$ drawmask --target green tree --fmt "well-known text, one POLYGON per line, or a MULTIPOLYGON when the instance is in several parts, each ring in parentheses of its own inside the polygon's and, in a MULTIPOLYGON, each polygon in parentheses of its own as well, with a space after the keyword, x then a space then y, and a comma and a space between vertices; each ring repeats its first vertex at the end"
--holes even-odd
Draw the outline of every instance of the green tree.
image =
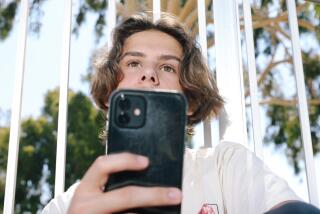
MULTIPOLYGON (((295 88, 288 89, 288 78, 284 79, 284 72, 287 72, 286 76, 293 77, 292 50, 290 40, 290 32, 288 22, 288 12, 286 6, 286 1, 261 1, 253 6, 253 19, 255 50, 255 55, 258 60, 266 60, 265 64, 261 63, 257 65, 258 79, 258 83, 261 94, 260 102, 267 114, 268 119, 265 139, 265 143, 273 143, 277 146, 285 146, 285 152, 294 169, 295 173, 299 173, 304 166, 301 161, 304 157, 298 113, 297 104, 297 93, 295 88)), ((301 49, 303 57, 303 64, 307 96, 309 107, 309 113, 313 151, 316 155, 320 150, 319 125, 320 113, 320 87, 320 31, 319 10, 320 4, 302 3, 297 2, 297 11, 300 37, 303 42, 301 42, 301 49), (312 43, 312 45, 305 45, 308 43, 312 43)), ((295 81, 292 77, 292 82, 295 81)))
POLYGON ((13 26, 14 17, 15 17, 18 4, 18 2, 10 2, 9 4, 5 5, 4 6, 2 2, 0 2, 0 40, 2 40, 8 37, 11 30, 12 30, 13 26))
POLYGON ((4 198, 5 186, 5 172, 7 161, 8 144, 9 140, 9 128, 4 127, 0 127, 0 202, 1 200, 0 209, 0 213, 2 213, 3 207, 4 198))
MULTIPOLYGON (((290 43, 290 35, 288 23, 288 14, 285 0, 260 0, 255 2, 251 5, 252 10, 255 50, 256 59, 265 62, 257 64, 258 85, 261 93, 260 100, 261 105, 265 110, 269 118, 264 143, 275 143, 275 145, 286 145, 286 152, 289 160, 294 167, 297 174, 302 167, 299 163, 303 156, 303 149, 302 149, 296 99, 296 93, 288 95, 283 88, 286 82, 282 80, 281 74, 285 70, 292 70, 292 53, 290 43)), ((314 153, 319 152, 320 142, 318 134, 319 132, 319 110, 320 102, 318 85, 319 85, 320 70, 314 68, 319 68, 320 59, 320 4, 309 2, 301 2, 297 1, 297 9, 300 34, 302 40, 314 42, 311 46, 302 46, 302 50, 304 57, 304 68, 306 83, 306 89, 308 96, 309 102, 311 133, 312 137, 314 153)), ((90 13, 95 15, 96 19, 94 27, 97 40, 103 36, 103 30, 106 26, 105 18, 107 6, 107 0, 86 0, 79 3, 78 11, 74 17, 73 32, 79 34, 82 26, 85 22, 87 15, 90 13)), ((174 0, 170 1, 164 0, 160 2, 162 11, 166 11, 177 15, 187 28, 189 28, 194 36, 198 34, 197 19, 197 0, 174 0)), ((12 21, 15 16, 19 1, 13 1, 5 5, 0 3, 0 34, 2 39, 6 38, 12 28, 12 21)), ((124 0, 117 3, 118 20, 128 16, 138 11, 152 10, 152 0, 124 0)), ((41 28, 41 5, 47 0, 33 0, 31 3, 31 26, 36 26, 31 28, 31 32, 39 32, 41 28)), ((207 9, 207 24, 210 25, 214 24, 211 11, 211 1, 207 0, 205 2, 207 9)), ((214 46, 214 30, 208 27, 208 47, 214 46)), ((250 102, 250 95, 248 91, 246 94, 247 102, 250 102)), ((243 29, 243 23, 241 23, 241 29, 243 29)), ((246 69, 244 74, 246 80, 246 69)), ((289 75, 293 75, 292 71, 289 75)))
MULTIPOLYGON (((266 110, 268 118, 265 142, 271 144, 286 146, 285 151, 296 172, 304 167, 300 164, 303 154, 302 150, 296 98, 296 93, 287 93, 282 87, 287 84, 280 75, 286 70, 292 70, 292 53, 289 40, 288 14, 284 0, 258 0, 252 5, 255 51, 256 59, 264 62, 257 65, 258 83, 261 95, 260 100, 261 105, 266 110)), ((45 105, 42 116, 36 119, 31 118, 22 122, 22 129, 17 186, 16 206, 18 211, 29 210, 33 212, 41 207, 38 202, 41 194, 41 181, 49 184, 52 193, 54 174, 58 104, 58 91, 52 91, 46 96, 45 105), (40 174, 33 176, 33 171, 40 174), (46 174, 46 166, 50 174, 46 174)), ((66 185, 68 186, 81 176, 94 158, 105 149, 99 145, 97 137, 103 125, 103 118, 92 107, 89 100, 83 94, 70 92, 69 101, 68 139, 66 185)), ((320 87, 320 4, 297 1, 297 8, 301 41, 312 42, 312 45, 302 46, 303 60, 306 88, 309 104, 310 122, 314 153, 318 153, 320 149, 320 87)), ((86 18, 89 13, 96 15, 96 19, 94 27, 97 39, 101 38, 106 24, 105 19, 107 4, 107 0, 85 0, 80 2, 78 10, 74 18, 73 31, 76 35, 81 33, 81 27, 85 22, 86 18)), ((161 0, 162 10, 175 14, 191 31, 194 36, 198 34, 196 0, 161 0)), ((13 26, 13 22, 20 1, 13 1, 5 4, 0 1, 0 40, 3 40, 9 36, 13 26)), ((118 19, 128 16, 138 11, 148 10, 152 9, 152 1, 132 0, 117 1, 118 19)), ((9 136, 9 129, 4 127, 0 129, 0 190, 3 189, 4 181, 2 180, 6 166, 7 145, 9 136)), ((38 34, 41 30, 41 6, 47 0, 31 0, 30 31, 38 34)), ((207 8, 207 25, 214 25, 210 8, 211 1, 205 1, 207 8)), ((208 27, 208 47, 214 46, 214 30, 208 27)), ((3 199, 3 191, 0 191, 0 199, 3 199)), ((246 92, 248 103, 250 94, 246 92)))
MULTIPOLYGON (((57 128, 58 104, 59 94, 56 89, 47 93, 42 115, 36 119, 30 118, 23 121, 21 135, 19 153, 18 170, 15 203, 16 201, 15 212, 20 213, 27 210, 34 214, 38 210, 43 208, 47 201, 40 199, 44 194, 43 186, 46 185, 49 189, 51 196, 53 195, 55 167, 57 128)), ((104 120, 102 116, 93 106, 89 98, 80 92, 76 93, 70 91, 69 96, 67 134, 66 186, 68 187, 77 180, 81 178, 86 170, 96 157, 104 153, 105 149, 98 137, 101 130, 104 124, 104 120)), ((4 171, 6 168, 6 161, 9 137, 9 128, 0 128, 0 147, 1 151, 0 162, 0 175, 4 175, 4 171)), ((0 176, 0 189, 4 189, 4 176, 0 176)), ((0 191, 0 197, 3 201, 4 195, 4 191, 0 191)))

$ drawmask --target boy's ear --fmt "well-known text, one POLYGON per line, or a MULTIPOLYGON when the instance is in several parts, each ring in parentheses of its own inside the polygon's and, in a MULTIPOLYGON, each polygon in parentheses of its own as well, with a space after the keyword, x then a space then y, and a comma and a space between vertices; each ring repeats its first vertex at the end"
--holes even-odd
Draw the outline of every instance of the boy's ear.
POLYGON ((187 116, 191 116, 194 112, 193 108, 190 106, 188 106, 187 115, 187 116))
POLYGON ((109 102, 107 101, 106 100, 104 104, 106 108, 109 108, 109 102))

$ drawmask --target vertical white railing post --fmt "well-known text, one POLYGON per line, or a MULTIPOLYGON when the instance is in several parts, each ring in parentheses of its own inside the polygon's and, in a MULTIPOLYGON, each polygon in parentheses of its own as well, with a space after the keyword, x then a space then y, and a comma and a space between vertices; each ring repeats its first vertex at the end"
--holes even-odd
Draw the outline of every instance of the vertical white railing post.
MULTIPOLYGON (((107 20, 107 47, 108 51, 110 51, 112 47, 113 39, 112 31, 114 28, 116 24, 116 4, 115 0, 108 0, 107 20)), ((107 143, 106 141, 105 153, 107 154, 108 146, 107 148, 107 143)), ((108 120, 106 120, 106 128, 108 128, 109 124, 108 125, 108 120)), ((106 118, 108 118, 108 113, 107 111, 106 115, 107 113, 106 118)))
POLYGON ((305 84, 300 46, 298 25, 296 9, 296 5, 294 0, 287 0, 287 6, 288 10, 290 31, 291 37, 293 58, 293 62, 296 80, 297 89, 298 93, 299 113, 300 125, 302 132, 302 137, 304 149, 306 164, 306 168, 308 188, 309 198, 310 202, 316 206, 319 206, 319 200, 317 190, 317 186, 313 153, 311 136, 308 110, 307 101, 305 90, 305 84))
POLYGON ((17 169, 19 148, 20 129, 21 107, 21 103, 23 91, 24 74, 26 46, 27 36, 29 7, 28 0, 22 0, 21 3, 20 29, 19 38, 17 48, 17 54, 16 69, 14 87, 14 94, 12 102, 11 118, 10 123, 10 131, 9 144, 7 164, 6 179, 5 189, 4 212, 5 214, 14 213, 14 207, 16 184, 17 169))
MULTIPOLYGON (((206 26, 206 14, 205 1, 201 0, 198 0, 197 2, 198 18, 199 34, 199 38, 202 54, 205 59, 206 61, 207 59, 207 45, 206 26)), ((212 139, 211 124, 210 120, 205 120, 202 125, 203 125, 204 143, 204 147, 211 147, 212 145, 212 139)))
POLYGON ((60 73, 60 83, 59 106, 58 124, 57 141, 56 160, 55 183, 55 196, 56 196, 64 192, 65 184, 66 145, 67 122, 68 100, 69 71, 70 57, 70 45, 72 13, 72 0, 65 0, 65 18, 63 40, 62 51, 62 55, 60 73))
POLYGON ((153 21, 155 21, 159 19, 160 19, 161 13, 161 4, 160 0, 153 0, 153 21))
POLYGON ((249 80, 250 92, 251 107, 252 121, 253 134, 254 146, 255 154, 263 160, 263 149, 261 133, 260 114, 259 109, 258 96, 258 92, 256 72, 255 56, 254 47, 254 40, 253 36, 252 23, 251 8, 248 0, 243 0, 244 25, 245 29, 245 34, 246 46, 248 65, 249 80))
POLYGON ((213 0, 214 7, 215 33, 216 65, 216 71, 217 83, 220 93, 226 102, 224 111, 220 115, 219 121, 220 139, 224 140, 237 142, 245 144, 247 143, 244 95, 243 90, 242 64, 240 40, 240 32, 237 1, 233 0, 213 0))
POLYGON ((108 4, 107 19, 107 43, 108 49, 109 51, 112 47, 112 43, 113 41, 112 36, 112 31, 114 28, 116 24, 116 4, 115 0, 108 0, 108 4))

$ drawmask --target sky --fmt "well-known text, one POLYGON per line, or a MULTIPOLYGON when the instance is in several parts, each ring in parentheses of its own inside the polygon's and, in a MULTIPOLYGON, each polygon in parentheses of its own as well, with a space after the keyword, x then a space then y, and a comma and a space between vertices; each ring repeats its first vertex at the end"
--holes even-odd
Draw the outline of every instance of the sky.
MULTIPOLYGON (((62 53, 61 44, 62 40, 64 9, 63 1, 46 1, 43 6, 44 14, 41 20, 43 24, 39 36, 29 33, 27 41, 26 56, 25 75, 22 105, 22 118, 30 116, 37 116, 41 113, 40 108, 42 105, 44 96, 47 91, 53 89, 58 86, 61 63, 61 57, 62 53)), ((91 26, 86 25, 81 31, 81 35, 78 39, 72 35, 71 50, 70 67, 69 88, 76 90, 80 90, 88 94, 89 86, 81 81, 81 76, 86 74, 86 70, 89 64, 88 60, 94 47, 93 26, 92 16, 87 19, 91 26)), ((1 76, 5 75, 5 78, 1 78, 0 83, 1 90, 0 91, 0 107, 1 111, 5 111, 11 108, 12 97, 13 93, 13 84, 15 75, 15 58, 17 50, 17 39, 18 30, 16 24, 8 39, 0 43, 1 76)), ((18 16, 15 23, 19 24, 19 18, 18 16)), ((0 121, 3 125, 4 121, 1 117, 0 121)))
MULTIPOLYGON (((61 63, 61 48, 63 28, 64 6, 64 0, 56 0, 54 1, 46 1, 43 5, 43 17, 41 18, 42 26, 40 36, 35 35, 30 33, 28 34, 24 84, 22 106, 22 119, 32 116, 36 117, 41 114, 41 110, 46 92, 59 86, 59 78, 61 63)), ((79 37, 72 35, 71 47, 69 87, 75 91, 82 91, 89 96, 89 85, 81 80, 81 77, 86 74, 89 63, 89 59, 93 51, 98 47, 102 46, 106 38, 102 38, 100 44, 95 44, 94 29, 94 23, 95 17, 90 13, 84 25, 80 30, 79 37)), ((11 108, 15 73, 15 65, 16 59, 17 47, 19 16, 15 21, 15 26, 8 39, 0 43, 0 126, 7 125, 11 122, 8 113, 11 108)), ((272 145, 264 147, 264 156, 266 164, 277 174, 287 180, 289 184, 303 200, 308 200, 305 178, 305 174, 303 171, 299 176, 295 176, 291 167, 289 167, 286 159, 284 149, 275 149, 272 145)), ((320 156, 318 155, 316 162, 317 177, 320 181, 320 156)), ((195 133, 198 133, 197 140, 202 141, 201 131, 197 128, 195 133)), ((77 5, 74 5, 73 13, 77 12, 77 5)), ((320 182, 318 182, 318 192, 320 195, 320 182)))

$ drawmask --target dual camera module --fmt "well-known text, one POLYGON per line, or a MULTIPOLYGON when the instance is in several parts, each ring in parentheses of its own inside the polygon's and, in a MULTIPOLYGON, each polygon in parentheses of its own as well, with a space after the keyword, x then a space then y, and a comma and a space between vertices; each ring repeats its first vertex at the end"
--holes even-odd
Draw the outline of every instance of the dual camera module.
POLYGON ((121 93, 116 99, 116 114, 115 116, 116 122, 119 127, 126 128, 138 128, 143 126, 144 125, 146 109, 146 101, 142 96, 126 94, 126 95, 121 93))

